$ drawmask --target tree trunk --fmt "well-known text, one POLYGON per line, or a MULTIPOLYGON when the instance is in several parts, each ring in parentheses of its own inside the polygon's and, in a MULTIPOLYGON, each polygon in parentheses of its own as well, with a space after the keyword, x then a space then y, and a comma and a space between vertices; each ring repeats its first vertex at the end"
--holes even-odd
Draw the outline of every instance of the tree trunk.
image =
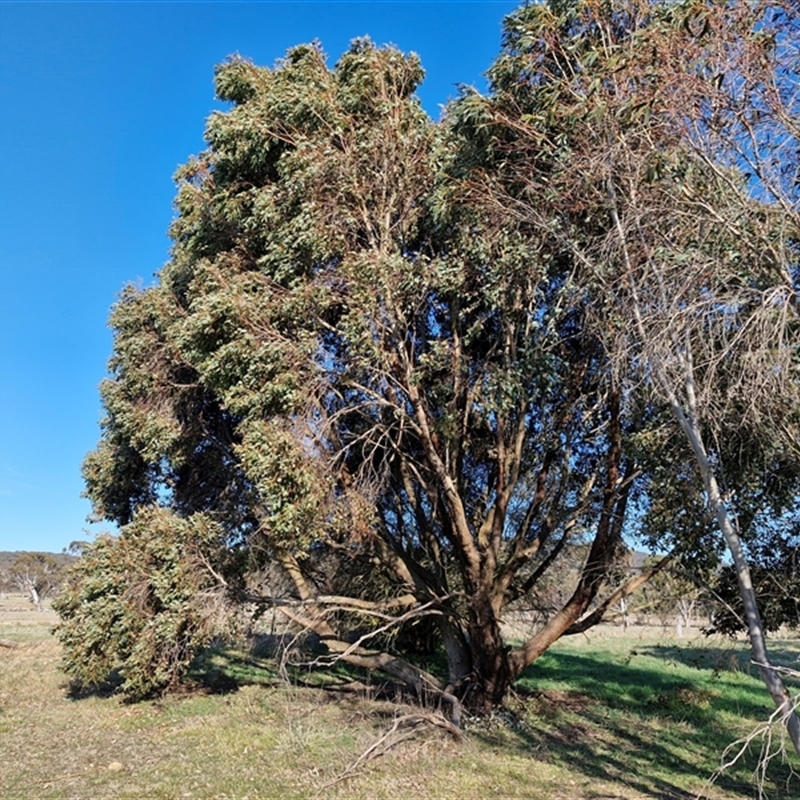
MULTIPOLYGON (((631 462, 620 477, 620 469, 622 458, 622 439, 620 419, 620 392, 616 388, 610 396, 610 442, 607 456, 608 464, 603 495, 603 504, 595 535, 585 562, 577 585, 570 599, 548 622, 510 656, 511 674, 515 679, 527 665, 532 663, 575 624, 591 605, 608 573, 608 567, 620 538, 628 500, 634 468, 631 462)), ((602 604, 595 621, 599 622, 606 608, 602 604)), ((618 596, 623 597, 626 591, 622 587, 618 596)))
POLYGON ((769 660, 764 631, 747 561, 737 529, 728 512, 722 496, 700 432, 693 418, 688 417, 671 392, 670 401, 673 412, 687 437, 697 460, 707 497, 708 506, 715 518, 734 562, 740 594, 743 603, 753 661, 785 724, 796 753, 800 758, 800 724, 790 696, 779 673, 769 660))
POLYGON ((714 475, 710 473, 706 482, 709 499, 709 505, 714 513, 734 562, 740 593, 744 607, 753 660, 758 668, 761 677, 782 717, 797 755, 800 757, 800 724, 789 694, 779 673, 770 662, 767 649, 764 631, 748 565, 739 536, 721 499, 714 475))
POLYGON ((469 676, 472 670, 472 659, 470 649, 460 626, 451 618, 444 616, 439 619, 439 626, 448 666, 448 680, 451 687, 457 687, 469 676))
MULTIPOLYGON (((669 404, 672 413, 687 438, 699 468, 707 499, 708 508, 714 516, 733 560, 745 614, 753 661, 785 724, 796 753, 800 758, 800 724, 790 696, 779 673, 769 660, 763 627, 747 561, 737 529, 728 512, 720 492, 715 473, 710 461, 698 423, 696 386, 694 381, 691 348, 676 355, 684 373, 683 379, 687 409, 679 400, 672 383, 659 359, 655 358, 651 363, 656 384, 669 404)), ((648 338, 643 323, 635 284, 631 278, 634 318, 642 343, 648 342, 648 338)), ((617 211, 612 186, 612 215, 622 242, 628 274, 633 275, 630 259, 624 244, 625 238, 617 211)))
POLYGON ((469 642, 472 665, 472 681, 465 699, 465 704, 470 710, 480 714, 488 714, 496 706, 502 702, 511 684, 511 672, 508 655, 510 649, 505 646, 494 610, 488 598, 484 597, 476 599, 470 611, 469 642))
POLYGON ((31 598, 31 601, 39 612, 42 610, 42 603, 40 594, 33 580, 28 579, 27 584, 27 588, 31 598))

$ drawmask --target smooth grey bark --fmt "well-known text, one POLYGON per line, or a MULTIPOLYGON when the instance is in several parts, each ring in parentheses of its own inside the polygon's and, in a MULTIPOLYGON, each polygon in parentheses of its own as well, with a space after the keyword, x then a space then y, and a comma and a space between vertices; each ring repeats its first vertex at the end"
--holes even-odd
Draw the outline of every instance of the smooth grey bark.
MULTIPOLYGON (((753 661, 784 722, 796 754, 800 759, 800 723, 793 703, 779 672, 770 661, 762 622, 746 556, 744 552, 738 530, 727 509, 699 427, 697 409, 697 396, 692 358, 691 344, 687 341, 681 346, 675 346, 669 357, 674 358, 681 369, 686 402, 686 408, 680 401, 660 356, 651 354, 649 359, 654 387, 668 403, 672 413, 689 442, 700 471, 709 509, 714 516, 733 560, 740 594, 743 602, 748 633, 753 661)), ((617 209, 617 200, 613 185, 609 182, 610 211, 620 242, 631 293, 633 320, 641 348, 647 353, 650 342, 642 317, 642 311, 625 235, 617 209)), ((661 285, 662 295, 666 289, 661 285)))
MULTIPOLYGON (((724 538, 735 567, 740 594, 745 610, 745 616, 753 661, 779 712, 786 727, 796 753, 800 758, 800 723, 790 695, 779 673, 772 664, 769 658, 763 626, 746 556, 744 552, 738 530, 728 511, 720 491, 719 485, 693 414, 687 414, 679 403, 673 392, 669 390, 670 405, 674 415, 688 439, 698 464, 706 493, 709 510, 713 513, 718 527, 724 538)), ((693 391, 691 375, 687 375, 687 388, 691 398, 693 391)))

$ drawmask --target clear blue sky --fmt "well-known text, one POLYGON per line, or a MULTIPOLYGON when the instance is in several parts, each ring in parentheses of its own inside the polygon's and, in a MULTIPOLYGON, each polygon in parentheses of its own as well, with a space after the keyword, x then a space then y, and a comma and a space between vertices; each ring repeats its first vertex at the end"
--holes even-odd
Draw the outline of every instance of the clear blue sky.
POLYGON ((269 66, 294 44, 319 39, 332 64, 356 36, 368 35, 379 44, 391 43, 420 55, 428 76, 419 93, 427 113, 438 119, 440 106, 455 95, 458 82, 485 88, 483 74, 498 52, 502 18, 516 7, 517 2, 329 2, 59 2, 0 2, 0 278, 0 550, 59 550, 103 528, 86 524, 89 502, 81 498, 80 463, 98 439, 101 410, 97 389, 113 344, 105 321, 117 293, 127 282, 149 283, 168 257, 167 229, 171 219, 174 188, 171 177, 178 165, 203 148, 203 122, 213 108, 213 66, 236 52, 269 66))

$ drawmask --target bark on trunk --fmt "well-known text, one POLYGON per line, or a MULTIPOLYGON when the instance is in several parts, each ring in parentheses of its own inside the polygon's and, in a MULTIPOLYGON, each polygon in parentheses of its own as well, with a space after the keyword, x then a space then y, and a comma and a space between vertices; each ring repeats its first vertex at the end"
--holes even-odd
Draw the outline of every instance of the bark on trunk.
POLYGON ((524 668, 536 660, 577 622, 593 602, 608 572, 608 567, 620 538, 633 476, 633 464, 628 464, 621 478, 620 473, 622 458, 622 440, 620 416, 620 391, 614 388, 609 398, 610 418, 610 442, 607 457, 607 471, 603 495, 603 503, 596 533, 576 588, 568 602, 537 633, 511 654, 510 662, 512 678, 516 678, 524 668))
POLYGON ((796 753, 800 758, 800 721, 794 709, 791 697, 783 682, 780 674, 771 663, 769 658, 763 626, 750 574, 749 567, 739 536, 722 501, 713 473, 710 473, 706 481, 709 503, 731 554, 735 566, 740 593, 744 607, 753 661, 758 668, 760 675, 781 715, 796 753))
POLYGON ((472 661, 472 681, 464 702, 470 710, 480 714, 489 714, 494 707, 502 702, 511 684, 512 677, 508 655, 509 650, 504 643, 497 618, 489 598, 481 598, 473 604, 469 629, 469 642, 472 661))
POLYGON ((472 660, 470 650, 461 628, 454 620, 447 617, 440 617, 439 625, 448 666, 448 674, 449 686, 456 688, 469 676, 472 670, 472 660))
POLYGON ((697 460, 707 497, 709 509, 713 514, 733 560, 742 601, 744 607, 752 658, 768 691, 781 715, 796 753, 800 758, 800 722, 782 678, 769 659, 764 631, 747 561, 738 532, 724 502, 700 432, 694 420, 686 414, 673 394, 670 399, 673 412, 687 437, 697 460))
MULTIPOLYGON (((686 407, 679 401, 675 387, 659 356, 650 359, 656 386, 669 404, 671 411, 688 440, 700 470, 708 501, 709 510, 713 513, 734 562, 740 593, 744 606, 752 654, 763 681, 781 714, 796 753, 800 758, 800 723, 780 674, 769 661, 763 628, 747 562, 736 527, 730 517, 721 495, 714 470, 710 462, 698 422, 698 409, 691 346, 679 347, 673 354, 683 371, 683 389, 685 393, 686 407)), ((613 184, 610 180, 608 186, 611 214, 621 244, 631 292, 633 319, 642 344, 646 347, 650 339, 644 324, 632 263, 626 242, 626 236, 617 209, 617 199, 613 184)))

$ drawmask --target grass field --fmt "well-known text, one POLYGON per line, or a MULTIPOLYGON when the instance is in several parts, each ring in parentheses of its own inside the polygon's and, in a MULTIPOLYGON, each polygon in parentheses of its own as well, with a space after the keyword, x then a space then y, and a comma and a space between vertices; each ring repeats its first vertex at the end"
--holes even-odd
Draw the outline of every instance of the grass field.
MULTIPOLYGON (((734 766, 710 783, 725 747, 767 719, 772 709, 759 682, 751 675, 744 643, 696 636, 678 640, 660 629, 595 629, 586 636, 562 641, 525 673, 505 711, 488 721, 467 723, 465 735, 458 740, 434 726, 398 727, 373 753, 395 743, 380 758, 357 760, 398 724, 398 716, 415 714, 417 709, 276 682, 268 664, 244 653, 222 652, 207 661, 227 693, 196 689, 155 702, 127 706, 115 698, 69 699, 65 677, 59 671, 59 647, 50 634, 53 612, 35 612, 22 596, 0 596, 0 638, 20 642, 18 648, 0 648, 0 798, 384 798, 593 800, 702 797, 717 800, 757 797, 759 782, 766 797, 782 800, 800 797, 800 778, 777 756, 769 765, 766 776, 754 776, 762 739, 734 766)), ((797 639, 771 642, 776 660, 796 667, 800 648, 797 639)))

